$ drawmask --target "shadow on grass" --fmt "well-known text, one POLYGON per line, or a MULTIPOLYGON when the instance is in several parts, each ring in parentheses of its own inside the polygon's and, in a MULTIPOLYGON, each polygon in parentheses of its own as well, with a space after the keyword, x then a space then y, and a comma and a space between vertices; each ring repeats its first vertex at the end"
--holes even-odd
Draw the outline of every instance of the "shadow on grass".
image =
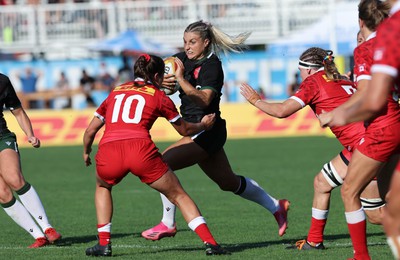
MULTIPOLYGON (((230 252, 235 253, 245 251, 250 249, 265 248, 270 246, 279 245, 285 246, 286 249, 298 249, 292 247, 297 240, 287 239, 280 239, 282 240, 277 240, 261 242, 253 242, 245 243, 229 244, 221 243, 221 246, 230 252)), ((186 252, 204 250, 205 248, 201 246, 184 246, 180 247, 166 248, 162 248, 156 249, 151 252, 145 252, 145 254, 153 253, 154 254, 165 252, 171 252, 175 251, 186 252)), ((339 234, 335 235, 329 235, 325 236, 325 240, 330 240, 330 243, 332 243, 332 240, 343 239, 349 238, 348 244, 339 245, 342 247, 352 247, 350 239, 348 234, 339 234)), ((381 231, 377 233, 369 233, 367 237, 381 236, 385 236, 381 231)), ((334 248, 338 246, 332 245, 327 247, 328 251, 330 247, 334 248)), ((372 244, 371 246, 377 246, 381 244, 376 245, 372 244)), ((191 231, 189 230, 179 230, 182 231, 191 231)))
MULTIPOLYGON (((78 244, 84 244, 92 242, 96 243, 97 241, 97 236, 95 235, 90 235, 88 236, 84 236, 68 237, 64 237, 59 241, 55 243, 58 246, 64 247, 71 246, 78 244)), ((112 238, 116 238, 131 237, 135 238, 136 237, 141 237, 141 233, 112 233, 112 238)))
MULTIPOLYGON (((257 242, 240 243, 230 244, 226 244, 222 242, 221 246, 230 252, 235 253, 245 251, 250 249, 265 248, 271 246, 277 245, 281 245, 288 249, 294 248, 293 246, 297 240, 289 239, 280 239, 276 240, 257 242)), ((198 245, 188 246, 177 246, 152 249, 150 252, 146 250, 143 252, 136 252, 136 254, 157 254, 165 252, 180 252, 203 251, 206 249, 199 243, 198 245)), ((96 243, 97 239, 96 235, 92 235, 88 236, 65 237, 55 245, 63 247, 68 247, 73 246, 79 244, 86 244, 91 242, 96 243)), ((339 247, 333 244, 335 240, 344 239, 349 239, 348 243, 339 246, 342 247, 352 247, 349 234, 325 235, 325 241, 329 241, 327 249, 332 248, 339 247)), ((139 238, 141 237, 141 233, 113 233, 111 238, 125 238, 123 237, 139 238)), ((375 233, 369 233, 368 237, 383 236, 385 235, 381 232, 375 233)), ((179 232, 193 232, 189 229, 180 229, 179 232)), ((119 254, 119 256, 123 256, 125 254, 119 254)), ((118 253, 113 255, 118 256, 118 253)), ((303 237, 298 239, 304 239, 303 237)), ((371 246, 376 246, 372 244, 371 246)))

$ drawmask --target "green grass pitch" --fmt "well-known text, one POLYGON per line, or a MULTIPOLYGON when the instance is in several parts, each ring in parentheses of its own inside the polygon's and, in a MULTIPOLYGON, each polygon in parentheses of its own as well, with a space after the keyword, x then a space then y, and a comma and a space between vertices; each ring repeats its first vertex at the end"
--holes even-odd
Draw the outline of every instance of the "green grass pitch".
MULTIPOLYGON (((352 257, 352 248, 345 221, 343 206, 338 189, 333 192, 328 223, 325 232, 325 244, 327 251, 301 251, 285 249, 297 240, 305 238, 309 227, 313 192, 313 177, 319 172, 323 165, 337 154, 341 148, 336 139, 325 137, 294 137, 238 140, 228 140, 225 149, 235 172, 253 178, 268 192, 276 198, 287 198, 292 202, 289 214, 289 229, 284 237, 278 237, 277 225, 272 215, 257 204, 245 200, 229 192, 223 192, 195 166, 176 172, 184 187, 198 205, 217 241, 232 252, 231 256, 217 256, 222 259, 323 259, 344 259, 352 257)), ((0 259, 86 259, 84 250, 96 243, 96 220, 94 202, 94 166, 85 168, 82 158, 82 148, 78 146, 67 147, 43 147, 39 149, 21 149, 24 176, 38 191, 52 224, 64 237, 59 244, 37 249, 26 249, 33 241, 32 237, 14 223, 4 212, 0 214, 0 259)), ((207 259, 202 242, 187 226, 180 213, 177 213, 178 234, 173 238, 167 238, 155 242, 142 239, 139 233, 160 221, 162 210, 159 194, 140 182, 135 176, 129 175, 113 189, 114 207, 112 234, 113 256, 122 259, 207 259)), ((368 240, 370 253, 373 259, 393 259, 381 226, 368 225, 368 240)), ((157 143, 161 152, 169 143, 157 143)))

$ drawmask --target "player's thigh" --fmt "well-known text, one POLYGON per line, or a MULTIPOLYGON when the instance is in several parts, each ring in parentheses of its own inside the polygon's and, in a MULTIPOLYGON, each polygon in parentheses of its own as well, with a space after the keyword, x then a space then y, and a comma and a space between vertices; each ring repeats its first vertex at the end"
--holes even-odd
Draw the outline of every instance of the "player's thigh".
POLYGON ((383 163, 368 157, 357 150, 353 152, 352 158, 349 164, 347 174, 343 184, 342 190, 342 194, 347 194, 353 196, 359 196, 362 191, 371 180, 376 176, 383 165, 383 163))
POLYGON ((331 160, 331 162, 338 174, 343 180, 345 179, 347 174, 348 166, 343 160, 343 159, 340 155, 340 154, 331 160))
POLYGON ((170 167, 173 171, 185 168, 191 166, 200 162, 207 158, 208 154, 198 145, 189 137, 184 137, 179 140, 170 146, 162 153, 163 159, 170 167))
POLYGON ((380 196, 377 181, 375 180, 371 180, 373 181, 370 181, 362 192, 361 195, 362 198, 371 199, 376 198, 380 198, 380 196))
POLYGON ((0 173, 3 179, 13 190, 17 190, 21 188, 25 183, 25 181, 21 171, 20 160, 19 153, 12 149, 5 149, 0 152, 0 173))
POLYGON ((224 150, 225 149, 221 149, 220 151, 209 157, 205 160, 199 163, 199 165, 209 178, 219 185, 220 188, 224 190, 235 191, 238 187, 240 183, 240 179, 232 170, 231 166, 224 150))
POLYGON ((150 187, 158 191, 163 194, 167 197, 170 198, 174 198, 179 195, 186 194, 182 187, 182 186, 179 180, 176 175, 171 171, 173 170, 169 170, 164 174, 163 174, 160 178, 153 182, 148 184, 150 187))

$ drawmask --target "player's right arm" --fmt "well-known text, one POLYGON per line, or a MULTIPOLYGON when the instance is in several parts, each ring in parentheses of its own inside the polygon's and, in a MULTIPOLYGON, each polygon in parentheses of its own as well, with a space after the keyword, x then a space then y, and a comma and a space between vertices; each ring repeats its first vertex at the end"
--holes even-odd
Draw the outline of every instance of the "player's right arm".
POLYGON ((241 93, 251 104, 270 116, 278 118, 285 118, 293 114, 302 108, 301 104, 295 100, 290 98, 281 103, 271 103, 261 99, 259 95, 251 86, 246 83, 242 83, 240 89, 241 93))
POLYGON ((83 140, 83 147, 84 149, 83 154, 83 158, 86 165, 87 166, 91 165, 90 152, 91 154, 92 149, 92 145, 96 134, 101 128, 104 124, 104 123, 99 117, 95 116, 92 120, 87 128, 84 133, 83 140))
POLYGON ((181 118, 178 118, 175 122, 171 122, 173 126, 178 133, 183 136, 189 136, 194 135, 200 132, 208 130, 212 127, 216 119, 215 117, 215 113, 211 114, 209 114, 204 116, 201 121, 202 122, 194 123, 188 122, 181 118))

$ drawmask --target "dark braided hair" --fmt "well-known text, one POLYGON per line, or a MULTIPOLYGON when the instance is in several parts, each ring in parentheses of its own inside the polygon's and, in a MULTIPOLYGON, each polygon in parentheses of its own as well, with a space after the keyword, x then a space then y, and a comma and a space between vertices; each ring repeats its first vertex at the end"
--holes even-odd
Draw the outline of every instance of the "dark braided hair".
POLYGON ((378 26, 384 19, 388 17, 390 9, 390 5, 386 2, 385 2, 378 0, 363 0, 359 3, 358 7, 359 17, 364 22, 367 28, 372 31, 376 31, 376 30, 378 26))
POLYGON ((137 60, 134 65, 134 73, 135 77, 139 77, 143 79, 144 80, 144 84, 140 84, 136 82, 135 81, 135 86, 141 87, 147 85, 149 81, 150 82, 154 85, 158 87, 159 87, 159 83, 155 77, 156 74, 158 74, 160 78, 164 75, 165 65, 164 61, 160 57, 153 55, 145 54, 141 54, 137 60))
POLYGON ((320 48, 316 47, 312 47, 304 51, 300 57, 300 61, 301 61, 317 65, 321 67, 324 67, 324 70, 328 78, 332 80, 337 80, 342 79, 342 77, 337 68, 334 62, 334 58, 333 53, 331 50, 324 50, 320 48))

